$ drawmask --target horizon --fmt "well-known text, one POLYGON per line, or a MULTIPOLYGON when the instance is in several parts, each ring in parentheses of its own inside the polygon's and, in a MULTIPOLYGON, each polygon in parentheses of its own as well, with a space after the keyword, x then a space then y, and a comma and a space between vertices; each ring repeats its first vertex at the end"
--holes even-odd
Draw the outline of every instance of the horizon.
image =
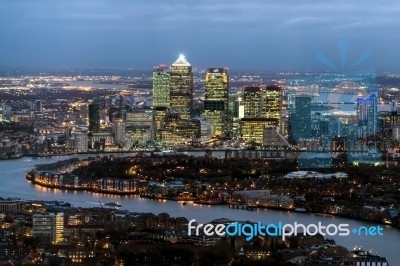
POLYGON ((172 64, 180 53, 184 53, 194 67, 212 66, 223 66, 244 71, 299 72, 345 71, 374 68, 379 72, 400 72, 396 46, 391 44, 399 43, 400 37, 395 34, 400 21, 397 14, 400 9, 400 3, 389 1, 385 5, 371 0, 366 1, 361 5, 355 1, 335 1, 335 5, 308 0, 300 4, 291 0, 278 4, 255 0, 246 2, 236 1, 227 2, 206 0, 201 2, 190 2, 179 0, 169 3, 161 1, 112 1, 108 0, 60 1, 41 0, 37 1, 5 1, 1 12, 0 21, 4 26, 0 28, 0 34, 3 38, 0 48, 0 69, 86 69, 90 68, 149 69, 162 63, 172 64))

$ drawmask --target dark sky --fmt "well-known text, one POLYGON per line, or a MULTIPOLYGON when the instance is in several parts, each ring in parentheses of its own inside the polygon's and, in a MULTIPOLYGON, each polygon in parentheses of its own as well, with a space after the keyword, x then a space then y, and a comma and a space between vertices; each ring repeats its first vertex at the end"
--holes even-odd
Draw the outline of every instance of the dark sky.
POLYGON ((379 71, 400 71, 400 4, 397 0, 386 1, 358 0, 336 1, 300 0, 278 1, 256 0, 227 1, 217 0, 28 0, 2 0, 0 6, 0 68, 68 68, 83 67, 126 68, 150 68, 161 63, 170 64, 183 52, 191 64, 198 67, 225 66, 238 70, 296 71, 323 70, 333 69, 315 59, 319 51, 330 59, 337 70, 347 70, 364 52, 372 56, 360 63, 356 68, 373 68, 379 71), (339 43, 345 39, 348 47, 340 52, 339 43), (341 54, 345 61, 341 62, 341 54))

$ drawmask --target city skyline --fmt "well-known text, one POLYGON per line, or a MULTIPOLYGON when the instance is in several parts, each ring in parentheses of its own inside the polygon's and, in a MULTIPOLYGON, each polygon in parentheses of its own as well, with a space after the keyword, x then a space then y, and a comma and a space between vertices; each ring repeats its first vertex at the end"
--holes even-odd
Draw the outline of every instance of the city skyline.
POLYGON ((397 52, 395 46, 389 44, 398 42, 398 37, 394 34, 399 21, 397 13, 400 7, 395 1, 389 1, 385 6, 372 1, 367 1, 361 6, 354 1, 337 1, 333 9, 329 4, 306 1, 301 4, 291 1, 279 4, 256 0, 248 2, 231 1, 227 3, 222 1, 212 1, 192 2, 176 1, 172 3, 139 1, 121 1, 117 3, 109 1, 60 1, 56 3, 46 0, 39 1, 7 1, 0 12, 2 26, 0 32, 4 40, 0 45, 0 69, 34 69, 95 68, 139 68, 149 69, 161 62, 171 62, 181 52, 191 59, 193 65, 205 68, 210 65, 225 66, 239 70, 282 71, 324 71, 334 69, 314 59, 319 52, 325 54, 340 71, 349 71, 350 67, 366 50, 374 55, 358 67, 362 69, 372 68, 382 71, 399 71, 397 52), (346 63, 342 68, 340 61, 340 50, 337 43, 341 40, 348 40, 346 63))

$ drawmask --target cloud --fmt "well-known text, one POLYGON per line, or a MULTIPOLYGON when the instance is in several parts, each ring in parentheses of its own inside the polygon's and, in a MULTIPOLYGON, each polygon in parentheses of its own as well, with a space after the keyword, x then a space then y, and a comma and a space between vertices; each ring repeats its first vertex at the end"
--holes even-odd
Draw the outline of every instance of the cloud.
MULTIPOLYGON (((398 43, 400 39, 397 35, 397 27, 400 23, 400 4, 393 0, 382 2, 367 0, 362 2, 354 0, 319 1, 311 0, 300 1, 296 0, 275 1, 255 0, 240 1, 236 0, 133 0, 3 0, 0 12, 0 35, 2 39, 0 46, 0 64, 53 62, 76 62, 76 65, 91 64, 106 66, 110 64, 126 66, 128 61, 135 62, 136 66, 154 64, 167 58, 173 58, 181 51, 192 54, 194 60, 202 64, 212 61, 225 62, 251 68, 262 68, 266 66, 272 70, 277 65, 302 68, 309 67, 311 61, 305 62, 307 56, 312 60, 315 53, 322 48, 337 49, 331 44, 343 38, 348 38, 357 47, 368 45, 382 51, 382 55, 388 52, 385 42, 398 43)), ((395 57, 391 56, 387 64, 391 60, 395 61, 395 57)), ((385 65, 383 58, 380 64, 385 65)))

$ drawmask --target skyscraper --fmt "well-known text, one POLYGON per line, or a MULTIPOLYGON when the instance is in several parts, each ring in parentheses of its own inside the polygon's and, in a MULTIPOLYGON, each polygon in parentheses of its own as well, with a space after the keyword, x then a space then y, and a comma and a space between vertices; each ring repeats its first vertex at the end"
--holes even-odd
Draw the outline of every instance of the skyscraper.
POLYGON ((369 97, 363 98, 357 98, 357 117, 359 126, 362 128, 364 134, 371 135, 376 134, 377 130, 378 114, 377 108, 378 100, 377 90, 372 90, 369 97))
POLYGON ((272 85, 274 86, 269 86, 262 90, 261 101, 262 101, 261 106, 261 117, 272 119, 276 120, 279 127, 280 127, 282 118, 282 91, 280 87, 276 86, 272 85))
POLYGON ((193 105, 193 80, 192 67, 183 55, 180 55, 178 59, 172 64, 170 72, 170 103, 171 111, 175 112, 180 114, 180 119, 190 119, 192 115, 193 105))
POLYGON ((0 103, 0 123, 4 121, 5 119, 6 121, 6 113, 5 115, 6 110, 5 105, 0 103))
POLYGON ((261 117, 261 87, 259 86, 245 86, 243 90, 243 96, 244 114, 244 118, 256 118, 261 117))
POLYGON ((100 107, 98 103, 93 103, 89 104, 89 131, 92 132, 99 132, 100 128, 100 107))
POLYGON ((81 129, 76 132, 77 150, 79 152, 87 152, 88 150, 88 134, 86 130, 81 129))
POLYGON ((153 71, 153 106, 156 107, 169 107, 170 103, 170 74, 169 69, 168 67, 164 65, 160 65, 160 66, 154 68, 153 71))
POLYGON ((229 80, 227 70, 227 68, 208 68, 205 79, 205 93, 204 110, 202 116, 213 120, 215 131, 215 135, 220 135, 218 136, 224 137, 228 136, 231 128, 228 114, 229 110, 228 106, 229 86, 229 80))
POLYGON ((125 123, 123 119, 122 118, 118 118, 113 120, 112 128, 112 132, 114 135, 115 140, 117 144, 119 144, 123 143, 125 136, 125 123))
POLYGON ((312 96, 295 96, 294 103, 294 107, 291 111, 290 122, 290 131, 292 140, 297 141, 303 139, 311 138, 311 102, 312 96))

